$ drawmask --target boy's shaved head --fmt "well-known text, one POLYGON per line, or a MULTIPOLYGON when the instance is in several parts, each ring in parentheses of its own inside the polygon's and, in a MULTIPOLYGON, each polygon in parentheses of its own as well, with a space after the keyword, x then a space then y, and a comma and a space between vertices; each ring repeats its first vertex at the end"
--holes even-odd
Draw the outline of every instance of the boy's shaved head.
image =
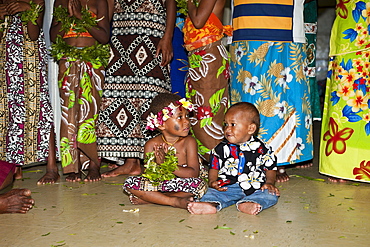
POLYGON ((256 128, 257 126, 255 133, 252 135, 257 135, 259 131, 260 123, 260 115, 258 109, 252 104, 248 102, 240 102, 233 105, 227 110, 226 114, 231 110, 235 110, 245 112, 245 113, 250 119, 252 123, 256 125, 256 128))

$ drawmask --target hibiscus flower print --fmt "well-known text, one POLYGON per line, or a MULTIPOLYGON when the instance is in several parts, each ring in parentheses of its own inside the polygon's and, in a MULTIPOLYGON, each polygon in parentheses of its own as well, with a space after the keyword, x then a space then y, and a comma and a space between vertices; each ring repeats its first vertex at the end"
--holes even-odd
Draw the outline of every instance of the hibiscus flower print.
POLYGON ((251 78, 245 78, 244 83, 243 91, 252 95, 255 95, 258 90, 262 88, 259 82, 258 81, 258 77, 254 76, 251 78))
POLYGON ((282 78, 281 77, 278 81, 278 84, 285 89, 287 89, 288 88, 287 83, 290 83, 292 81, 293 77, 294 76, 290 74, 290 70, 292 70, 288 67, 284 69, 283 69, 280 74, 281 74, 282 78))
POLYGON ((303 144, 302 138, 298 137, 297 139, 296 137, 296 143, 297 141, 296 148, 297 155, 302 155, 302 150, 306 149, 305 148, 305 144, 303 144))
POLYGON ((360 166, 359 168, 355 167, 353 170, 353 175, 356 175, 355 179, 362 180, 370 181, 370 161, 367 161, 366 164, 364 159, 360 164, 360 166))
POLYGON ((325 153, 328 157, 333 151, 338 154, 343 154, 346 150, 346 142, 352 135, 354 131, 354 130, 350 128, 346 128, 339 130, 338 124, 335 121, 332 117, 331 117, 329 121, 329 129, 324 135, 322 140, 327 141, 325 149, 325 153))
POLYGON ((281 119, 285 118, 284 117, 287 113, 287 102, 285 101, 282 102, 278 102, 275 106, 274 113, 276 116, 277 114, 280 119, 281 119))
POLYGON ((215 115, 212 112, 212 111, 211 107, 207 106, 200 106, 198 107, 197 108, 197 113, 196 115, 198 120, 201 120, 207 118, 213 117, 215 115))
POLYGON ((260 189, 261 185, 261 184, 263 181, 264 174, 259 172, 250 172, 248 175, 244 173, 242 174, 238 177, 238 181, 242 189, 247 190, 251 188, 252 187, 257 190, 258 189, 260 189))
POLYGON ((220 173, 222 173, 226 175, 237 176, 238 170, 239 159, 230 158, 226 160, 223 167, 220 169, 220 173))
POLYGON ((251 142, 247 142, 240 145, 240 150, 243 151, 254 151, 258 149, 261 145, 260 142, 256 141, 249 141, 251 142))

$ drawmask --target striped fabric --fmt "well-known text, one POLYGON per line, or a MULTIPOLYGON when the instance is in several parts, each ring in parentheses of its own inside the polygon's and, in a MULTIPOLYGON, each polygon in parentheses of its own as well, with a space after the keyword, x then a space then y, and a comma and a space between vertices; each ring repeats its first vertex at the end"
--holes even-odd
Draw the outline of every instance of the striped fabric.
POLYGON ((293 23, 297 24, 301 22, 302 28, 296 28, 304 30, 303 29, 303 16, 297 16, 298 20, 293 20, 297 12, 296 6, 304 5, 302 0, 234 0, 233 26, 234 28, 233 37, 233 41, 248 40, 274 41, 287 42, 292 42, 294 37, 298 37, 294 41, 299 42, 304 42, 304 32, 300 35, 299 33, 293 35, 293 23))

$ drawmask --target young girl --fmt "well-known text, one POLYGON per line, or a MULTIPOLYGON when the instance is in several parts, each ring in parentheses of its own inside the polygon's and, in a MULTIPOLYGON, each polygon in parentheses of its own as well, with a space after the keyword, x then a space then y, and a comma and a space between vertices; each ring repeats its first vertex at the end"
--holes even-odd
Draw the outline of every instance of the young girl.
MULTIPOLYGON (((161 134, 149 140, 145 145, 144 149, 147 162, 144 167, 148 168, 142 176, 132 176, 127 179, 124 184, 124 188, 130 195, 130 199, 133 204, 137 204, 152 203, 171 206, 185 209, 188 203, 193 197, 200 198, 204 193, 206 189, 206 184, 199 176, 200 169, 197 152, 197 144, 193 137, 189 136, 190 124, 188 114, 193 108, 192 104, 179 96, 168 93, 161 93, 154 98, 151 105, 151 113, 148 118, 147 128, 153 130, 158 129, 161 134), (155 178, 155 174, 149 174, 148 170, 152 171, 151 167, 155 166, 159 169, 173 165, 171 162, 175 162, 176 169, 173 173, 173 178, 165 180, 160 178, 155 181, 149 179, 150 175, 155 178), (178 162, 174 161, 170 152, 174 152, 178 162)), ((165 174, 170 177, 172 174, 165 174)))
POLYGON ((53 22, 50 31, 51 42, 55 42, 52 46, 52 54, 59 62, 59 74, 58 78, 62 109, 61 134, 61 161, 64 173, 68 173, 66 180, 72 182, 81 181, 81 172, 88 167, 88 173, 84 181, 97 181, 101 179, 100 172, 100 164, 97 153, 96 134, 95 128, 98 117, 101 96, 105 73, 104 68, 108 63, 109 53, 109 46, 105 45, 109 40, 109 18, 107 2, 98 0, 56 0, 54 4, 53 22))
POLYGON ((0 90, 0 160, 19 165, 15 177, 16 179, 22 178, 21 166, 32 163, 48 161, 47 172, 39 181, 44 182, 54 183, 60 176, 51 168, 56 166, 53 115, 48 89, 47 74, 47 51, 43 32, 44 0, 0 0, 0 30, 1 34, 0 49, 0 79, 1 83, 0 90))
POLYGON ((228 107, 228 80, 230 75, 229 70, 229 55, 221 41, 225 34, 230 36, 232 32, 231 26, 223 26, 222 22, 225 0, 201 0, 197 8, 193 1, 188 1, 188 15, 183 29, 185 46, 188 51, 189 67, 189 77, 187 81, 187 97, 194 103, 195 111, 194 118, 191 119, 192 127, 192 131, 198 143, 199 152, 208 161, 210 150, 222 140, 223 136, 222 125, 225 111, 228 107))

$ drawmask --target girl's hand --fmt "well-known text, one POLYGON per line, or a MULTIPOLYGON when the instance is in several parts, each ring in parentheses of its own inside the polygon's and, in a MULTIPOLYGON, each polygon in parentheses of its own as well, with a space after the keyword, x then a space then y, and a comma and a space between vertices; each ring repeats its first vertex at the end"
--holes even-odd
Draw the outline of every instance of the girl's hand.
POLYGON ((261 188, 262 192, 263 191, 267 189, 269 192, 269 194, 276 195, 276 196, 280 196, 280 192, 278 188, 277 189, 274 185, 267 183, 265 183, 261 188))
POLYGON ((164 162, 165 156, 168 150, 168 146, 165 144, 155 144, 153 148, 154 149, 155 159, 157 164, 162 164, 164 162))
POLYGON ((82 18, 81 9, 82 11, 82 6, 80 0, 69 0, 68 5, 68 9, 70 16, 74 16, 80 19, 82 18))
POLYGON ((157 58, 160 54, 162 55, 161 64, 159 65, 164 66, 165 66, 170 63, 171 60, 173 56, 172 44, 170 40, 165 40, 167 39, 162 38, 159 43, 157 49, 156 56, 157 58))
POLYGON ((31 7, 29 3, 21 1, 17 2, 12 2, 7 5, 6 10, 9 13, 7 14, 13 15, 17 13, 25 11, 30 9, 31 7))

